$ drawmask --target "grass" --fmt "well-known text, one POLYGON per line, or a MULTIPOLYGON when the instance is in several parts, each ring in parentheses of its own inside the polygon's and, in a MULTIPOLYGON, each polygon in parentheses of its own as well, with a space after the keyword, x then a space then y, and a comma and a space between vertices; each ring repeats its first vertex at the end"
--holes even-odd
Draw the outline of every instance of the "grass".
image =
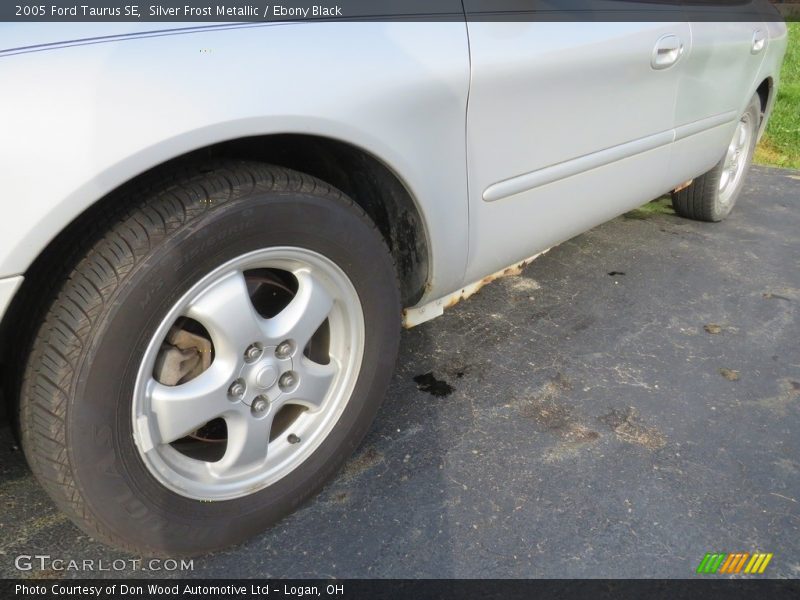
POLYGON ((623 214, 624 218, 629 219, 645 220, 655 215, 663 214, 674 215, 675 213, 672 207, 671 198, 669 193, 648 203, 638 208, 623 214))
POLYGON ((777 99, 766 131, 759 145, 756 149, 755 162, 763 164, 792 168, 800 168, 800 22, 787 23, 789 29, 787 53, 782 67, 777 99))

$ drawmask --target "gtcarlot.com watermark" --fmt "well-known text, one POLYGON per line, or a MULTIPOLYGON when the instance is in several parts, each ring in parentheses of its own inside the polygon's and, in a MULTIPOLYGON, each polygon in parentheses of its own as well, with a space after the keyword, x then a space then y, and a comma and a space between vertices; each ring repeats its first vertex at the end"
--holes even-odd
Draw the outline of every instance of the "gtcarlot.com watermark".
POLYGON ((148 559, 115 559, 111 560, 97 559, 71 559, 42 554, 31 555, 23 554, 15 557, 14 564, 15 568, 20 571, 88 572, 154 571, 159 572, 194 571, 193 559, 160 559, 156 558, 148 559))

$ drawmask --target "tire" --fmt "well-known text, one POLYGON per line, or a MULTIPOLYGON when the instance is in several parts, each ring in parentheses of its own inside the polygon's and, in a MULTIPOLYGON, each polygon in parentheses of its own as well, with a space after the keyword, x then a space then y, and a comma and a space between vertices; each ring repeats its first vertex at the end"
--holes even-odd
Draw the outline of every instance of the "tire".
POLYGON ((362 210, 339 191, 305 174, 256 163, 233 161, 198 166, 157 187, 143 186, 139 204, 117 217, 65 280, 37 334, 25 368, 20 396, 20 422, 24 451, 33 472, 58 506, 90 536, 126 551, 148 556, 192 556, 239 543, 293 511, 333 476, 362 440, 383 400, 398 352, 401 308, 396 270, 383 238, 362 210), (219 409, 223 416, 193 427, 219 409), (253 343, 235 345, 250 336, 253 343))
POLYGON ((756 93, 751 99, 738 124, 732 140, 724 156, 711 170, 697 178, 687 187, 677 192, 672 192, 672 205, 677 214, 688 219, 710 222, 720 222, 729 215, 741 192, 744 180, 751 163, 757 139, 757 134, 760 123, 760 99, 756 93))

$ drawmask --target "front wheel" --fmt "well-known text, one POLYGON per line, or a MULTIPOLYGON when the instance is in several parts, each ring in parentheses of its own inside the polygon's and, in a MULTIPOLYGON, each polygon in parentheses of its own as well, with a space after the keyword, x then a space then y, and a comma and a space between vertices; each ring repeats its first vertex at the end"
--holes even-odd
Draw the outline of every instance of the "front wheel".
POLYGON ((109 223, 108 230, 68 277, 36 338, 27 364, 20 401, 23 443, 31 468, 59 506, 89 535, 119 547, 146 555, 193 555, 240 542, 293 510, 333 475, 362 439, 380 404, 393 369, 399 338, 400 301, 396 275, 390 254, 374 225, 351 200, 322 182, 295 172, 253 163, 220 163, 151 189, 133 211, 109 223))
POLYGON ((723 220, 729 215, 741 192, 746 174, 750 166, 755 148, 760 120, 760 99, 756 93, 751 99, 746 110, 739 119, 732 138, 723 157, 710 171, 695 179, 688 187, 672 193, 672 204, 677 214, 683 217, 701 221, 716 222, 723 220))

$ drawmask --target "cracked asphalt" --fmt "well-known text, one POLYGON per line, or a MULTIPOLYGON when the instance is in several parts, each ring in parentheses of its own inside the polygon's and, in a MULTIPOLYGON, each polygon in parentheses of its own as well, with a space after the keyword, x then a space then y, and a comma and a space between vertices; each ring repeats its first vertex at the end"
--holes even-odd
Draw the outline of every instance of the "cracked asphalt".
MULTIPOLYGON (((731 219, 716 225, 678 219, 663 200, 604 224, 551 250, 519 274, 493 283, 436 320, 404 333, 397 370, 382 410, 368 437, 341 474, 314 500, 269 531, 234 549, 194 560, 194 571, 177 574, 207 577, 434 577, 438 578, 551 577, 691 577, 705 552, 773 552, 768 577, 800 577, 800 192, 800 172, 755 167, 731 219)), ((59 576, 51 571, 16 572, 13 558, 20 554, 43 554, 76 560, 128 558, 89 539, 57 512, 31 475, 5 424, 0 433, 0 576, 59 576)), ((152 573, 121 571, 115 575, 148 576, 152 573)))

